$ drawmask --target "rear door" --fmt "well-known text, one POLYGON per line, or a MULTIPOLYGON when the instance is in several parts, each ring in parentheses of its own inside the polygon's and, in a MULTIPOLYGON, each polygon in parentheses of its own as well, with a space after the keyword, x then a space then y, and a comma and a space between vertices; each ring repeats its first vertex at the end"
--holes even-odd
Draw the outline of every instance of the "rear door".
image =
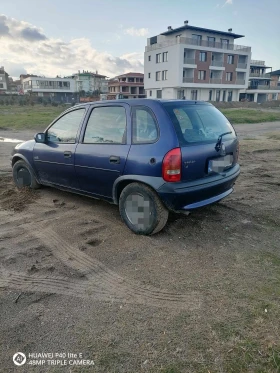
POLYGON ((130 110, 128 104, 115 103, 110 104, 98 105, 91 108, 89 113, 87 122, 82 132, 82 135, 76 149, 75 160, 75 170, 82 190, 95 195, 112 198, 112 190, 114 182, 123 172, 130 147, 130 141, 127 141, 130 121, 130 110))
POLYGON ((235 165, 237 161, 238 143, 235 131, 225 116, 213 106, 205 103, 190 104, 178 102, 164 104, 173 123, 178 137, 181 148, 182 160, 182 181, 189 181, 205 177, 209 175, 224 173, 235 165), (222 136, 219 146, 220 150, 215 150, 219 136, 228 132, 232 133, 222 136))

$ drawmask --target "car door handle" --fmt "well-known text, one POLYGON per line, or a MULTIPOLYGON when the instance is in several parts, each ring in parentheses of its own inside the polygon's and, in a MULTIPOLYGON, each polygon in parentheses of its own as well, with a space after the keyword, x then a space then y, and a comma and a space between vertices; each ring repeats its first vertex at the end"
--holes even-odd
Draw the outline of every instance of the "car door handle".
POLYGON ((111 163, 116 164, 120 164, 120 157, 118 156, 110 156, 109 160, 110 162, 111 163))
POLYGON ((70 158, 72 156, 72 152, 70 151, 64 151, 64 157, 66 158, 70 158))

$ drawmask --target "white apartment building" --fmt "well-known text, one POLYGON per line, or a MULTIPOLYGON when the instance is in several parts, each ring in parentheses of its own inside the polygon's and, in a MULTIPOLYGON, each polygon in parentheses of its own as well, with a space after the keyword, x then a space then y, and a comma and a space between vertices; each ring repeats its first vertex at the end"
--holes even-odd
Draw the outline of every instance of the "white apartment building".
POLYGON ((185 97, 186 99, 212 101, 239 101, 239 91, 247 88, 250 69, 251 47, 234 44, 235 39, 243 37, 244 36, 233 33, 231 29, 226 32, 192 26, 185 21, 184 26, 174 29, 170 25, 167 31, 148 39, 144 59, 144 82, 147 98, 177 99, 185 97))
POLYGON ((72 97, 76 90, 75 85, 75 81, 71 78, 58 78, 34 77, 30 76, 22 80, 23 90, 24 94, 31 93, 39 97, 52 97, 55 101, 64 102, 70 102, 72 97))

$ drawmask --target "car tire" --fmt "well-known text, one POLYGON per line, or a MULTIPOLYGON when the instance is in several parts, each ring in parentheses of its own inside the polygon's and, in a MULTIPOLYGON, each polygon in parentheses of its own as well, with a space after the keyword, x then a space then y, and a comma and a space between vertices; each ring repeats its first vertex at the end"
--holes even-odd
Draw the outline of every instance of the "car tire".
POLYGON ((149 187, 143 184, 137 183, 131 183, 122 190, 119 201, 119 210, 122 219, 126 224, 134 233, 142 235, 149 235, 157 233, 163 229, 168 219, 169 212, 163 204, 156 193, 149 187))
POLYGON ((37 181, 34 172, 30 166, 24 161, 23 160, 19 160, 14 164, 13 169, 13 178, 15 183, 18 188, 28 187, 32 189, 36 189, 40 188, 40 185, 37 181))

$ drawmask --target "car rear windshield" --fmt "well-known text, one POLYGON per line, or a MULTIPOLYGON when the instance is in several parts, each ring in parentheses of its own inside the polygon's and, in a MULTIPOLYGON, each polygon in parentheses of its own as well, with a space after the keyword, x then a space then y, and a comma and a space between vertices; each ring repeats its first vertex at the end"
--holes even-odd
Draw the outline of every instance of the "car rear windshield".
POLYGON ((235 138, 236 136, 235 132, 228 120, 223 114, 212 105, 194 104, 188 104, 171 102, 163 104, 173 123, 181 146, 196 143, 208 143, 217 142, 218 137, 222 134, 228 132, 232 132, 231 134, 223 136, 223 141, 235 138))

